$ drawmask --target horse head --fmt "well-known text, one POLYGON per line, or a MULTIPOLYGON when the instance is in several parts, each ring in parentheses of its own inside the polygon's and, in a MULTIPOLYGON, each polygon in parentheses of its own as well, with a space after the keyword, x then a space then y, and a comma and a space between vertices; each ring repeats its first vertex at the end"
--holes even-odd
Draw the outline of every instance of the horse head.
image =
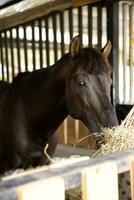
POLYGON ((110 41, 106 44, 102 50, 100 51, 91 47, 83 48, 81 47, 80 40, 79 36, 76 36, 70 44, 70 49, 69 53, 71 58, 71 67, 68 79, 66 85, 66 102, 69 113, 73 118, 80 119, 89 129, 91 133, 100 131, 100 127, 110 127, 114 126, 118 124, 114 109, 112 105, 111 100, 110 90, 112 82, 111 75, 112 71, 112 67, 108 61, 108 57, 110 53, 112 45, 110 41))

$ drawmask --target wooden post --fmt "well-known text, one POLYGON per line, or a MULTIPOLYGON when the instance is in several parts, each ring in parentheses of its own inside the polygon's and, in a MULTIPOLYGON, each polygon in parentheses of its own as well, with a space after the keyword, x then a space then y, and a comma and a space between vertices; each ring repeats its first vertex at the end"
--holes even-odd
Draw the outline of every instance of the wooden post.
POLYGON ((82 172, 82 190, 83 200, 118 200, 118 177, 116 164, 115 164, 111 162, 107 162, 107 163, 99 165, 100 166, 94 166, 90 168, 84 169, 82 172))
POLYGON ((64 182, 62 178, 58 177, 53 177, 55 178, 49 178, 44 180, 32 182, 33 183, 29 183, 22 186, 18 187, 17 192, 18 196, 18 200, 45 200, 52 200, 50 199, 59 200, 63 200, 65 199, 64 190, 64 182))
POLYGON ((131 161, 130 162, 130 176, 131 190, 131 199, 134 200, 134 160, 133 160, 131 161))

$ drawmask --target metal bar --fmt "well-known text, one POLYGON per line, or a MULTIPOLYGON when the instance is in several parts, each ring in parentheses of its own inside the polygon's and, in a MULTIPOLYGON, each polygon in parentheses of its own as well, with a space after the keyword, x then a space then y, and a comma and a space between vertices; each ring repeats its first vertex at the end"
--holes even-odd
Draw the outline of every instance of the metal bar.
POLYGON ((128 15, 128 4, 124 3, 123 6, 123 99, 125 104, 126 102, 126 83, 127 85, 126 75, 127 59, 127 31, 128 23, 127 19, 128 15))
POLYGON ((55 12, 52 16, 53 28, 54 41, 53 46, 54 44, 54 62, 56 62, 58 57, 57 52, 58 48, 57 47, 57 36, 56 32, 57 28, 56 21, 56 14, 55 12))
POLYGON ((27 26, 25 25, 23 26, 24 36, 24 45, 23 43, 24 47, 24 53, 25 67, 25 71, 28 71, 28 62, 27 49, 27 35, 26 30, 27 26))
POLYGON ((64 55, 65 51, 64 42, 64 19, 63 12, 60 12, 60 25, 61 39, 61 55, 64 55))
POLYGON ((82 45, 82 7, 78 7, 78 30, 80 37, 81 43, 82 45))
POLYGON ((5 80, 4 69, 4 62, 3 49, 3 42, 2 33, 0 33, 0 52, 1 60, 2 74, 2 80, 5 80))
POLYGON ((73 21, 72 12, 72 8, 69 8, 68 13, 69 11, 68 15, 69 13, 68 18, 69 16, 69 30, 70 40, 72 40, 73 36, 73 21))
POLYGON ((32 62, 33 66, 33 70, 37 69, 36 68, 36 60, 35 47, 35 29, 34 31, 35 25, 35 21, 33 21, 31 25, 32 31, 32 60, 33 64, 32 62))
POLYGON ((102 8, 100 3, 97 7, 97 15, 98 13, 97 20, 97 30, 98 44, 98 48, 101 48, 102 46, 102 8))
POLYGON ((48 30, 49 26, 48 28, 48 17, 46 17, 45 20, 45 24, 46 38, 46 63, 48 67, 50 64, 50 58, 49 45, 49 38, 48 34, 49 36, 48 30))
POLYGON ((115 104, 119 103, 119 2, 113 2, 115 3, 110 2, 112 3, 107 4, 107 37, 111 42, 113 46, 109 59, 110 62, 113 67, 113 84, 111 88, 111 95, 112 103, 115 104), (114 84, 114 88, 113 86, 114 84))
POLYGON ((88 39, 89 45, 92 45, 92 6, 90 5, 88 5, 88 39))
POLYGON ((42 19, 41 19, 38 21, 39 25, 38 23, 39 27, 39 48, 40 62, 40 68, 43 68, 43 46, 42 33, 42 19))
POLYGON ((7 81, 9 81, 9 62, 8 49, 7 36, 7 31, 4 32, 5 38, 4 37, 5 41, 5 51, 6 65, 6 69, 7 77, 7 81))
POLYGON ((11 61, 12 75, 12 80, 15 74, 15 69, 14 71, 15 66, 14 61, 14 52, 13 48, 14 50, 13 42, 13 38, 12 29, 10 29, 10 47, 11 57, 11 61))
POLYGON ((20 59, 21 61, 20 48, 20 44, 19 31, 19 27, 16 27, 16 41, 17 53, 17 57, 18 67, 18 71, 21 72, 21 64, 20 59))
POLYGON ((134 38, 134 5, 131 5, 129 8, 129 17, 130 21, 129 26, 130 33, 129 42, 129 53, 130 69, 130 101, 132 104, 133 100, 133 91, 134 83, 133 85, 134 75, 134 68, 133 64, 134 60, 133 61, 134 51, 134 40, 133 42, 134 38))

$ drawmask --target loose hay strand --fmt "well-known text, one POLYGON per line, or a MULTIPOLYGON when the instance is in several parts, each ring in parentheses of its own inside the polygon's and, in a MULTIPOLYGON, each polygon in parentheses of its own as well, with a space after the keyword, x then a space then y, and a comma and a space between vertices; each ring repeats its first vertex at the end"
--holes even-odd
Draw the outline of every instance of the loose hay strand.
POLYGON ((73 144, 75 149, 76 146, 77 145, 83 141, 84 140, 92 136, 97 136, 98 133, 97 132, 95 133, 91 134, 93 135, 88 135, 81 138, 72 143, 72 146, 73 144))

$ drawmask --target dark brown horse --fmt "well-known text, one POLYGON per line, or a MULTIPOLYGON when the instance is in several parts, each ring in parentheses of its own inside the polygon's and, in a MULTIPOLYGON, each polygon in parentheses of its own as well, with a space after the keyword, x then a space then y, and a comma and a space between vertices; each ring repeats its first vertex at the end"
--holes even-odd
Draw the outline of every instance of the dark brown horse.
POLYGON ((79 119, 89 128, 92 133, 100 130, 100 126, 113 126, 117 124, 117 120, 110 99, 111 74, 112 70, 107 58, 111 50, 111 43, 107 43, 103 50, 99 51, 93 48, 81 48, 79 36, 76 36, 70 44, 70 48, 69 53, 64 55, 61 59, 52 66, 31 72, 24 75, 18 75, 10 85, 8 90, 3 95, 4 102, 3 100, 0 112, 0 174, 10 169, 15 169, 19 167, 27 167, 31 165, 44 164, 44 156, 43 151, 44 147, 57 128, 67 116, 69 114, 74 118, 79 119))

